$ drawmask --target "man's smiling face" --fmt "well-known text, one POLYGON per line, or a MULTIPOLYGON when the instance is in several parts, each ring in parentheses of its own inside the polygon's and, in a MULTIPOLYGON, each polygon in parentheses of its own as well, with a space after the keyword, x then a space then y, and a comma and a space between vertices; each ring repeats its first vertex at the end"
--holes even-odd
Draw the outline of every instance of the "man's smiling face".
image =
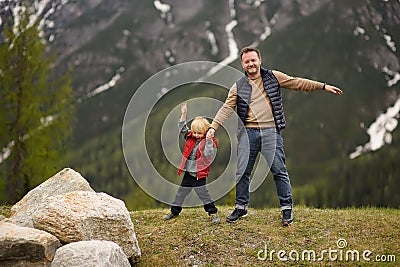
POLYGON ((258 76, 260 70, 261 60, 258 56, 257 52, 253 51, 249 51, 251 52, 244 53, 242 56, 241 61, 242 66, 246 72, 250 77, 254 78, 257 76, 258 76))

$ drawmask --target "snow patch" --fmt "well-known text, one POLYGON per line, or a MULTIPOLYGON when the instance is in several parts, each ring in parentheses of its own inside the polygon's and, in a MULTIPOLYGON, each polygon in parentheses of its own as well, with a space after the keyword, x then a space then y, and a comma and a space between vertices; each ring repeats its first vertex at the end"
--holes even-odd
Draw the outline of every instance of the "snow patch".
POLYGON ((158 0, 155 0, 153 3, 154 7, 160 12, 160 17, 167 22, 167 23, 172 25, 173 17, 171 11, 171 6, 167 4, 165 4, 158 0))
POLYGON ((349 155, 349 159, 353 159, 367 152, 371 151, 375 151, 381 148, 386 144, 391 144, 392 140, 392 133, 398 125, 399 114, 400 110, 400 96, 393 106, 387 109, 386 113, 379 115, 375 121, 371 124, 367 131, 367 132, 370 137, 370 141, 364 145, 361 145, 356 148, 354 152, 349 155))
POLYGON ((14 141, 11 141, 7 146, 3 148, 0 154, 0 163, 1 163, 9 157, 11 153, 12 148, 14 145, 14 141))
POLYGON ((211 54, 213 55, 217 55, 219 50, 217 45, 216 40, 214 33, 209 30, 206 31, 207 38, 210 44, 211 48, 211 54))
POLYGON ((385 40, 388 47, 394 52, 396 52, 396 48, 395 43, 396 42, 392 41, 392 37, 391 36, 387 34, 383 34, 383 36, 385 40))
MULTIPOLYGON (((54 39, 54 35, 49 35, 49 40, 45 40, 45 35, 44 28, 55 28, 55 24, 54 21, 50 20, 49 17, 66 5, 70 0, 53 1, 51 0, 35 0, 32 4, 30 12, 30 15, 27 27, 32 27, 36 23, 38 23, 39 29, 39 36, 44 44, 48 41, 52 42, 54 39)), ((22 1, 15 1, 16 3, 4 6, 4 9, 7 10, 11 9, 11 12, 14 19, 13 24, 13 29, 14 34, 18 34, 18 28, 20 25, 20 21, 19 14, 26 11, 26 7, 22 5, 22 1)), ((0 16, 0 25, 2 24, 2 20, 0 16)), ((5 1, 0 1, 0 2, 7 2, 5 1)))
POLYGON ((231 18, 235 18, 236 14, 236 11, 234 5, 235 0, 229 0, 228 3, 229 10, 230 16, 231 18))
POLYGON ((360 36, 364 38, 364 40, 369 40, 370 38, 366 33, 365 29, 359 26, 356 26, 356 27, 353 31, 354 36, 360 36))
POLYGON ((78 99, 78 103, 80 103, 87 99, 95 96, 101 93, 114 87, 121 78, 121 72, 122 74, 125 70, 126 69, 122 66, 117 70, 115 75, 107 82, 106 83, 99 86, 88 93, 82 97, 78 99))
POLYGON ((238 22, 235 20, 233 20, 227 24, 225 28, 228 38, 229 56, 227 57, 223 60, 217 65, 211 69, 209 71, 206 75, 209 77, 216 73, 217 72, 225 66, 223 65, 228 65, 237 59, 238 57, 239 50, 233 34, 233 28, 237 26, 238 22))
POLYGON ((400 81, 400 74, 399 72, 395 72, 391 70, 387 67, 383 67, 385 68, 382 68, 382 71, 388 75, 389 77, 388 81, 387 82, 388 87, 391 87, 396 84, 400 81), (390 77, 391 77, 393 78, 390 79, 390 77))

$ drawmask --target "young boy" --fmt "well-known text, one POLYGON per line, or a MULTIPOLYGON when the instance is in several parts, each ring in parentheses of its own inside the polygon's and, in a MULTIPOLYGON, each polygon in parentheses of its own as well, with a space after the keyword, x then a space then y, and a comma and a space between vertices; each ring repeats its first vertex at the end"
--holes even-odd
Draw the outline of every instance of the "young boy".
POLYGON ((181 117, 179 121, 180 134, 186 139, 182 160, 178 171, 178 175, 185 171, 179 188, 174 201, 171 206, 171 213, 162 217, 166 220, 169 220, 179 215, 182 209, 182 205, 186 197, 191 191, 193 189, 204 204, 204 208, 211 218, 212 223, 219 223, 220 219, 218 215, 218 210, 215 205, 211 195, 206 187, 206 179, 209 173, 210 165, 214 157, 217 146, 217 142, 215 138, 206 138, 206 134, 211 124, 204 117, 196 117, 192 122, 190 131, 186 125, 187 104, 185 102, 181 107, 181 117))

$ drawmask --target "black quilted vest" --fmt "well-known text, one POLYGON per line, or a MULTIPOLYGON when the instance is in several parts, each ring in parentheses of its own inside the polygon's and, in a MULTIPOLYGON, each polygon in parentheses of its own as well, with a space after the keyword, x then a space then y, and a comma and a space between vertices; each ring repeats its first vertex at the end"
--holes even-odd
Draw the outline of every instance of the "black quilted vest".
MULTIPOLYGON (((261 67, 260 69, 262 77, 265 92, 269 98, 272 106, 272 111, 276 127, 279 133, 286 126, 284 114, 282 100, 279 83, 277 79, 273 74, 271 70, 268 70, 261 67)), ((244 76, 236 82, 238 98, 237 96, 237 111, 239 119, 238 126, 238 133, 242 129, 245 122, 248 111, 252 89, 252 86, 249 84, 247 76, 244 76)))

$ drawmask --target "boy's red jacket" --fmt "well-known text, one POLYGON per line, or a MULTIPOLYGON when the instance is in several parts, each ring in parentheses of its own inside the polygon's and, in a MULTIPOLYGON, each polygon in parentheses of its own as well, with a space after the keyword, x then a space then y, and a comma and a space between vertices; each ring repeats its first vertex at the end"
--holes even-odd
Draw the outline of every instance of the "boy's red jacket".
MULTIPOLYGON (((203 155, 204 147, 205 149, 206 139, 204 138, 200 140, 200 142, 196 156, 197 176, 198 179, 205 178, 209 175, 210 165, 213 159, 212 155, 206 157, 203 155)), ((184 168, 186 161, 190 155, 196 144, 197 139, 192 136, 192 132, 189 132, 186 137, 187 138, 184 149, 183 154, 182 160, 178 171, 179 176, 182 172, 184 168)), ((215 148, 219 147, 218 146, 216 138, 212 138, 214 145, 215 148)))

